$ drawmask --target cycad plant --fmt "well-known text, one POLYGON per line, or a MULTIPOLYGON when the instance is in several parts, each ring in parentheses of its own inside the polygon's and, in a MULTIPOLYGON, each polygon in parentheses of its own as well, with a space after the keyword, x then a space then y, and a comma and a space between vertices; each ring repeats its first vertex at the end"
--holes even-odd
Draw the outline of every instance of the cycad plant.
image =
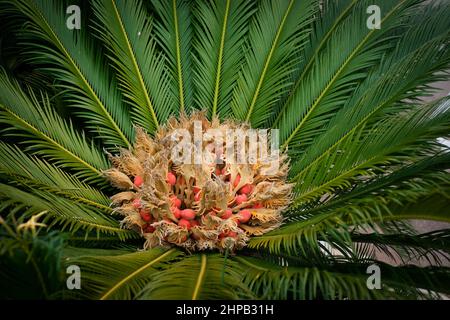
POLYGON ((450 133, 450 101, 446 97, 426 104, 422 99, 436 91, 432 83, 449 79, 450 55, 450 5, 445 1, 401 0, 213 0, 155 0, 151 1, 99 0, 72 2, 51 0, 1 0, 2 66, 0 73, 0 122, 3 130, 0 145, 0 236, 0 265, 2 298, 179 299, 347 299, 440 297, 450 291, 448 261, 449 229, 418 235, 408 223, 411 218, 450 222, 450 152, 443 143, 450 133), (196 120, 202 128, 279 129, 280 171, 261 177, 260 166, 223 163, 219 166, 175 165, 169 158, 169 138, 177 127, 192 131, 196 120), (71 277, 74 270, 81 275, 80 287, 71 277), (368 279, 378 267, 378 280, 368 279), (391 263, 376 260, 382 253, 391 263))

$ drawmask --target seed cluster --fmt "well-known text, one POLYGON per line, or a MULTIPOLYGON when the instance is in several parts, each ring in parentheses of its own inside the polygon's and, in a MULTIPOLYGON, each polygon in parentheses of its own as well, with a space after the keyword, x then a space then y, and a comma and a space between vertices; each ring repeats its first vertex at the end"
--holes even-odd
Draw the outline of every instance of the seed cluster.
MULTIPOLYGON (((271 163, 262 158, 251 164, 237 164, 232 161, 227 161, 226 144, 212 144, 214 137, 207 138, 202 142, 206 150, 214 157, 220 157, 221 161, 200 164, 186 163, 174 163, 171 150, 178 142, 173 139, 175 130, 184 129, 193 134, 195 121, 200 121, 202 133, 213 128, 224 132, 231 129, 249 130, 249 126, 229 121, 221 123, 216 119, 208 121, 202 113, 195 113, 190 118, 183 116, 178 120, 171 118, 165 127, 160 128, 153 139, 140 128, 136 128, 136 140, 132 150, 121 150, 120 154, 115 156, 109 155, 114 167, 103 172, 112 184, 123 191, 114 195, 111 199, 116 211, 124 216, 122 226, 139 231, 146 239, 145 248, 176 245, 193 251, 206 249, 233 250, 243 248, 251 236, 257 236, 279 227, 282 221, 281 211, 290 203, 292 185, 285 182, 288 169, 287 157, 283 154, 279 157, 278 171, 267 174, 265 170, 271 163), (208 144, 216 147, 207 149, 208 144)), ((246 140, 247 147, 250 142, 246 140)))

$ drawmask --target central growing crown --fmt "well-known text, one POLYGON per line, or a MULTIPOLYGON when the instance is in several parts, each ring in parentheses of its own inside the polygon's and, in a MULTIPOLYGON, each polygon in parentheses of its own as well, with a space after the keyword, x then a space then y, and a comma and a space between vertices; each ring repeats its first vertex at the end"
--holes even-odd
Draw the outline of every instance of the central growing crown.
POLYGON ((140 128, 136 128, 136 139, 132 150, 121 150, 118 156, 109 155, 114 167, 103 172, 113 185, 123 191, 111 197, 115 210, 124 216, 122 226, 139 231, 146 239, 145 248, 175 245, 192 251, 209 249, 230 250, 240 249, 245 246, 251 236, 257 236, 279 227, 282 221, 281 211, 289 204, 291 197, 292 185, 285 182, 289 167, 287 156, 278 152, 273 143, 269 153, 267 140, 276 136, 267 134, 267 130, 253 130, 248 125, 232 121, 220 122, 217 118, 209 122, 202 113, 195 113, 191 117, 183 116, 177 121, 174 117, 151 138, 140 128))

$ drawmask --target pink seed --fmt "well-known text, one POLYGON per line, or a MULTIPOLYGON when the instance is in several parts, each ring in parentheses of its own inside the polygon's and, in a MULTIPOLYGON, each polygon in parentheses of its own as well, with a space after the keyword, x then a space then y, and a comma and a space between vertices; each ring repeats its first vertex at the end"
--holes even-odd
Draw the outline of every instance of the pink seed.
POLYGON ((137 198, 138 199, 134 199, 132 203, 133 207, 137 209, 141 207, 142 203, 141 205, 141 199, 137 198))
POLYGON ((199 221, 197 220, 192 220, 190 221, 191 227, 198 226, 199 226, 199 221))
POLYGON ((179 208, 175 207, 171 207, 171 211, 175 217, 175 218, 180 219, 181 217, 181 210, 179 208))
POLYGON ((189 220, 193 220, 195 218, 196 214, 194 210, 190 209, 185 209, 181 211, 181 217, 184 219, 189 220))
POLYGON ((240 194, 242 195, 238 195, 235 197, 235 201, 237 205, 243 204, 242 203, 247 201, 247 195, 245 194, 240 194))
POLYGON ((178 223, 179 226, 184 228, 189 229, 191 228, 191 224, 188 220, 184 219, 180 219, 178 223))
POLYGON ((241 178, 240 174, 237 174, 237 175, 233 183, 233 186, 236 187, 239 185, 241 178))
POLYGON ((145 209, 141 209, 140 211, 140 215, 143 220, 147 222, 150 222, 152 219, 152 217, 149 211, 145 209))
POLYGON ((222 215, 221 217, 222 219, 226 219, 230 218, 233 214, 232 215, 232 211, 231 209, 227 209, 222 215))
POLYGON ((247 194, 251 193, 253 189, 253 185, 249 184, 247 184, 243 186, 239 191, 240 194, 247 194))
POLYGON ((262 208, 264 208, 263 204, 259 202, 257 204, 256 202, 253 206, 253 208, 257 209, 262 208))
POLYGON ((156 229, 152 226, 148 224, 146 224, 143 229, 143 232, 146 233, 153 233, 155 230, 156 229))
POLYGON ((176 184, 176 177, 174 173, 172 172, 168 172, 167 177, 167 179, 166 179, 169 184, 173 186, 174 185, 176 184))
POLYGON ((172 203, 175 207, 180 208, 182 202, 181 201, 177 196, 173 195, 170 198, 170 199, 172 203))
POLYGON ((241 210, 239 214, 239 221, 242 223, 247 223, 249 221, 252 216, 251 212, 249 210, 245 209, 243 210, 241 210))
POLYGON ((137 187, 141 187, 144 181, 142 177, 138 175, 134 177, 134 185, 137 187))

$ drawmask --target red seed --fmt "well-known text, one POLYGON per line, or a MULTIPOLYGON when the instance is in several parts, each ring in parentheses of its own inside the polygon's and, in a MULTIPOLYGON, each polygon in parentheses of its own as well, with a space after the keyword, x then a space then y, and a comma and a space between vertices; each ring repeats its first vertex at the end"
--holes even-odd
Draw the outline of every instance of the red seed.
POLYGON ((192 227, 197 226, 199 226, 199 221, 197 220, 191 220, 190 223, 192 227))
POLYGON ((176 196, 174 195, 173 194, 170 198, 172 205, 178 208, 182 207, 181 206, 182 201, 176 196))
POLYGON ((229 230, 225 231, 220 234, 219 235, 219 239, 222 239, 226 237, 231 237, 235 238, 237 237, 237 233, 233 231, 232 231, 229 230))
POLYGON ((239 185, 241 178, 240 174, 237 174, 237 175, 233 183, 233 186, 236 187, 239 185))
POLYGON ((256 202, 253 206, 253 208, 257 209, 262 208, 264 208, 263 204, 259 202, 257 204, 256 202))
POLYGON ((152 220, 152 216, 151 216, 150 212, 147 211, 149 210, 143 209, 140 210, 140 215, 143 220, 147 222, 150 222, 152 220))
POLYGON ((201 191, 201 189, 199 187, 195 186, 194 185, 193 190, 195 194, 201 191))
POLYGON ((233 237, 233 238, 237 237, 237 233, 233 231, 229 231, 228 233, 228 237, 233 237))
POLYGON ((250 219, 252 216, 251 212, 249 210, 245 209, 243 210, 241 210, 239 214, 239 219, 240 223, 247 223, 250 219))
POLYGON ((172 172, 168 172, 167 177, 166 179, 169 184, 173 186, 174 185, 176 184, 176 177, 174 173, 172 172))
POLYGON ((235 201, 237 205, 243 204, 242 203, 247 201, 247 195, 245 194, 240 194, 242 195, 238 195, 235 197, 235 201))
POLYGON ((194 201, 198 202, 199 200, 200 202, 201 196, 201 192, 199 192, 195 194, 194 197, 194 201))
POLYGON ((222 172, 222 170, 218 168, 216 168, 215 171, 216 176, 220 176, 222 172))
POLYGON ((223 219, 227 219, 231 217, 232 217, 233 213, 232 215, 232 210, 230 209, 228 209, 222 214, 221 218, 223 219))
POLYGON ((146 224, 143 229, 143 232, 146 233, 153 233, 155 230, 156 229, 152 226, 148 224, 146 224))
POLYGON ((249 184, 247 184, 243 186, 239 191, 240 194, 247 194, 251 193, 253 189, 253 185, 249 184))
POLYGON ((137 209, 141 207, 142 206, 141 199, 137 198, 138 199, 134 199, 132 203, 133 207, 137 209))
POLYGON ((184 228, 189 229, 191 228, 191 224, 188 220, 184 219, 180 219, 178 223, 179 226, 184 228))
POLYGON ((171 207, 171 211, 175 217, 175 218, 180 219, 181 217, 181 210, 179 208, 175 207, 171 207))
POLYGON ((181 217, 184 219, 189 220, 193 220, 195 218, 196 214, 194 210, 190 209, 185 209, 181 211, 181 217))
POLYGON ((142 177, 138 175, 134 177, 134 184, 136 187, 140 187, 143 183, 144 181, 142 177))

